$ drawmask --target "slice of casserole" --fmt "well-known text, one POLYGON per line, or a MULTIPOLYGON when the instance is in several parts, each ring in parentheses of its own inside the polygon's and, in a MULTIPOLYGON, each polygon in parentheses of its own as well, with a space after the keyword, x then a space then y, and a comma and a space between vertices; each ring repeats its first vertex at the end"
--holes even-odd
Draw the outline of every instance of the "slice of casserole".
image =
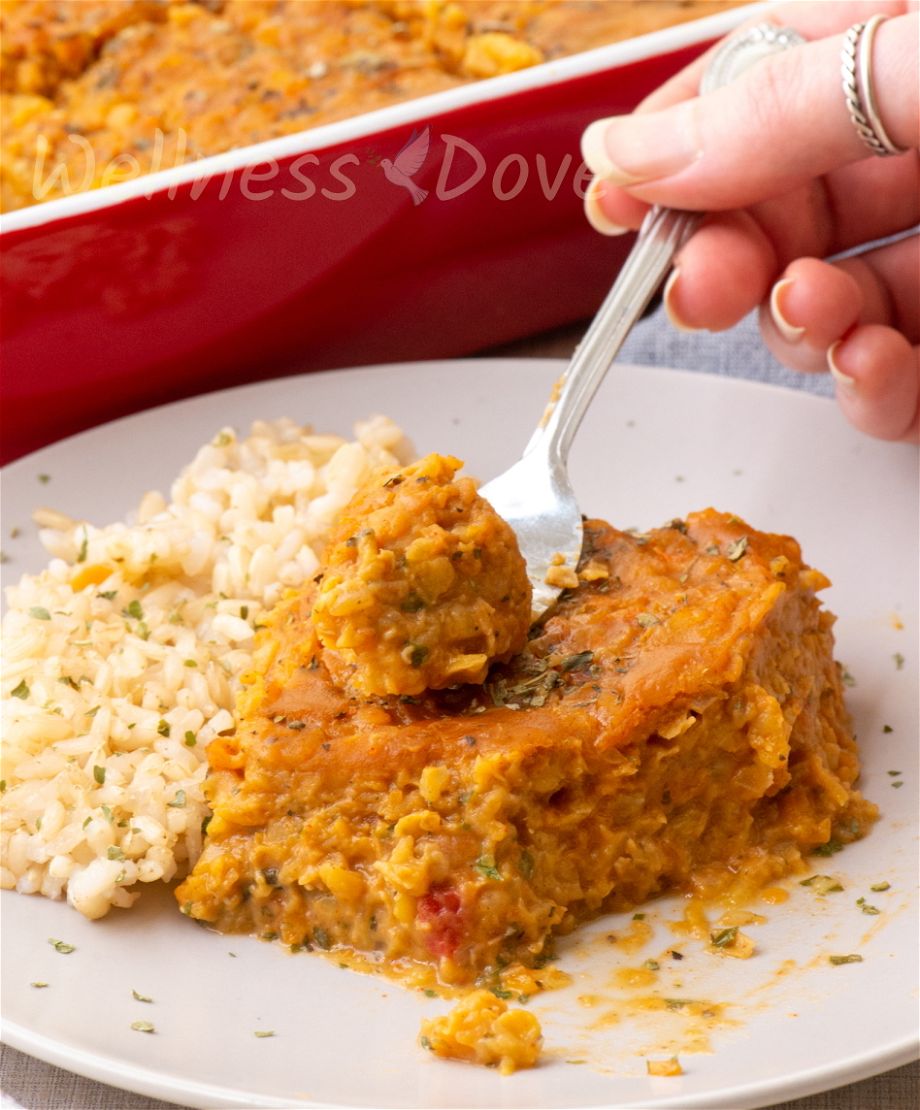
POLYGON ((484 686, 468 685, 411 697, 363 698, 343 692, 331 681, 311 619, 313 588, 285 599, 262 632, 256 667, 241 698, 237 734, 211 744, 209 792, 214 812, 202 857, 177 894, 184 912, 223 931, 252 933, 293 946, 337 947, 370 954, 396 972, 427 963, 445 983, 466 984, 511 962, 538 967, 550 952, 553 937, 609 909, 629 908, 670 889, 715 898, 744 899, 780 876, 803 869, 803 856, 829 841, 848 842, 865 834, 877 812, 854 788, 860 765, 833 653, 832 617, 815 598, 828 579, 804 565, 794 539, 758 533, 737 518, 708 510, 645 535, 623 533, 600 521, 588 521, 578 589, 569 590, 512 662, 492 667, 484 686))

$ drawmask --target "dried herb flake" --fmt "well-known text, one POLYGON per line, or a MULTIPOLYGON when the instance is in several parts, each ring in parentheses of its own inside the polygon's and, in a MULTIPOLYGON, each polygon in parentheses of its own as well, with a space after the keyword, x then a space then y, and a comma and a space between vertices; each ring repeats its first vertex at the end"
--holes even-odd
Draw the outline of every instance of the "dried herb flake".
POLYGON ((724 948, 733 946, 736 940, 738 930, 738 926, 732 926, 710 934, 711 944, 716 948, 724 948))
POLYGON ((745 553, 748 547, 748 536, 743 536, 730 544, 727 549, 726 555, 729 561, 735 562, 739 560, 745 553))

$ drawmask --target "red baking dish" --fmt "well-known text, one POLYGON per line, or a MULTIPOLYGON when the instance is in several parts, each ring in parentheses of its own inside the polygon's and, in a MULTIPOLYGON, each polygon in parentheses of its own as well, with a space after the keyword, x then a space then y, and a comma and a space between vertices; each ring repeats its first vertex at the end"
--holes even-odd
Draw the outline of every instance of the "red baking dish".
POLYGON ((629 244, 601 238, 583 220, 581 196, 588 177, 578 153, 580 132, 592 118, 630 110, 641 98, 752 12, 747 6, 493 79, 441 92, 364 115, 6 215, 1 220, 3 364, 2 454, 6 461, 74 431, 152 404, 286 372, 373 362, 457 356, 587 316, 598 305, 629 244), (423 200, 389 179, 382 160, 394 159, 414 133, 428 152, 412 181, 428 193, 423 200))

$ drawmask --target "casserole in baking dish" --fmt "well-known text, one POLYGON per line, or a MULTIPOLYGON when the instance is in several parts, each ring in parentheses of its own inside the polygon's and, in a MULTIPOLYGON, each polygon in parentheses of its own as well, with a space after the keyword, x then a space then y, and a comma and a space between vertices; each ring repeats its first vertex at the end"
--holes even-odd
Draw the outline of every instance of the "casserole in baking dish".
MULTIPOLYGON (((163 129, 161 160, 149 149, 146 174, 7 213, 2 220, 2 282, 5 355, 3 450, 7 459, 82 427, 167 399, 303 368, 464 353, 583 317, 597 305, 627 247, 598 238, 584 222, 580 195, 588 178, 577 151, 581 129, 599 115, 626 110, 740 20, 748 9, 721 6, 718 14, 473 83, 459 71, 476 59, 407 70, 409 87, 425 73, 439 91, 380 107, 384 80, 377 73, 371 111, 253 143, 262 124, 247 129, 248 107, 221 107, 229 141, 247 144, 216 154, 210 130, 195 131, 203 158, 176 164, 165 157, 171 139, 163 129), (424 198, 386 172, 415 136, 415 171, 407 176, 424 198)), ((82 78, 61 73, 79 64, 57 49, 46 25, 43 50, 5 34, 5 84, 12 99, 76 87, 82 78), (30 51, 42 61, 29 70, 24 61, 30 51)), ((84 74, 104 63, 126 37, 164 33, 166 24, 140 22, 111 33, 104 44, 71 37, 95 58, 84 74)), ((106 111, 103 129, 92 133, 102 158, 130 122, 123 101, 106 111)), ((183 83, 165 75, 192 63, 160 56, 156 67, 131 70, 168 95, 183 83)), ((406 4, 349 5, 350 18, 395 21, 406 4)), ((171 5, 166 14, 194 9, 180 35, 205 18, 230 21, 233 3, 217 13, 202 5, 171 5)), ((183 94, 207 91, 217 63, 203 53, 183 94)), ((546 53, 550 46, 529 43, 516 31, 481 30, 487 41, 546 53)), ((547 7, 547 19, 577 8, 596 18, 611 5, 574 3, 547 7)), ((426 25, 420 23, 403 44, 422 52, 426 25)), ((228 68, 242 77, 256 50, 228 68)), ((137 2, 118 11, 157 10, 166 6, 137 2)), ((128 61, 112 84, 124 93, 128 61)), ((246 2, 237 18, 267 8, 246 2)), ((80 12, 106 5, 76 5, 80 12)))

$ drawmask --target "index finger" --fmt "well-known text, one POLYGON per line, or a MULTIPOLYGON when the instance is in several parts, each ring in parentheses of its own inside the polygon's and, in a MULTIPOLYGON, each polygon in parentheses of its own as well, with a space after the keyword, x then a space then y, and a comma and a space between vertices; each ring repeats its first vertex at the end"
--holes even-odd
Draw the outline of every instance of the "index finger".
MULTIPOLYGON (((830 3, 824 0, 815 2, 782 4, 742 23, 728 38, 741 34, 746 30, 765 22, 784 27, 792 27, 810 40, 826 37, 844 31, 854 23, 867 19, 876 14, 894 15, 903 14, 917 5, 901 0, 887 2, 875 0, 862 0, 858 2, 830 3)), ((724 38, 645 98, 636 108, 636 113, 660 110, 698 95, 702 75, 713 55, 722 45, 724 38)))

